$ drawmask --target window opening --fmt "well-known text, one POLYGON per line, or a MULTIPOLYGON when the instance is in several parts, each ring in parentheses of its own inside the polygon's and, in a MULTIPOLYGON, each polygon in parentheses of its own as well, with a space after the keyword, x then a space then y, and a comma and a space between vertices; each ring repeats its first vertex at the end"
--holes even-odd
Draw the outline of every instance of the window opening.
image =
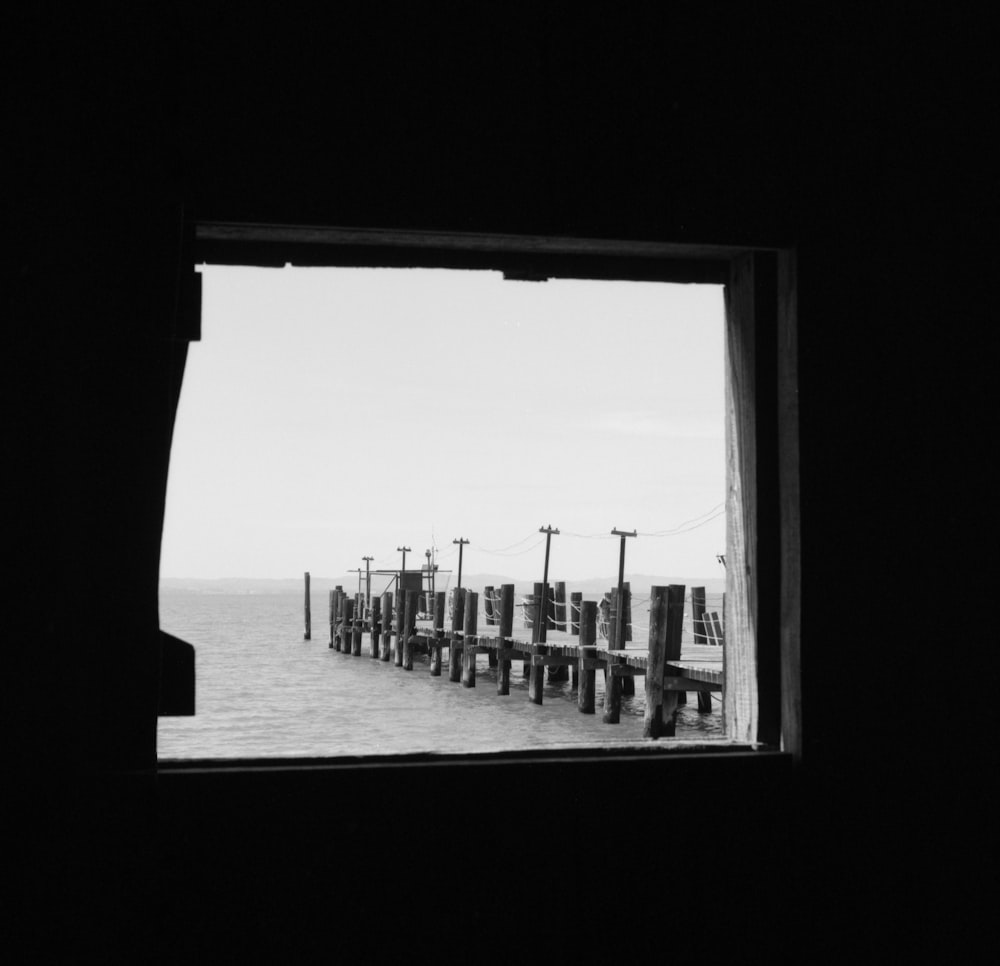
MULTIPOLYGON (((612 530, 631 510, 639 537, 629 549, 627 573, 686 580, 686 630, 690 631, 692 586, 706 586, 710 615, 701 625, 710 642, 722 629, 725 492, 722 287, 558 279, 540 285, 502 280, 496 272, 317 269, 255 270, 212 266, 205 273, 204 343, 191 352, 178 418, 165 527, 160 616, 164 629, 199 646, 199 718, 160 720, 160 759, 467 751, 559 746, 566 738, 546 739, 544 723, 559 713, 572 726, 586 720, 563 691, 536 708, 513 696, 498 700, 487 670, 477 689, 435 688, 423 721, 399 722, 400 682, 367 662, 325 663, 322 675, 280 697, 273 686, 324 646, 323 634, 301 642, 301 570, 310 569, 314 612, 324 625, 326 583, 353 590, 344 557, 374 555, 374 570, 394 571, 391 549, 410 542, 451 590, 454 530, 479 531, 466 549, 464 587, 502 577, 517 583, 520 618, 530 620, 529 586, 539 579, 540 525, 562 514, 550 576, 601 600, 617 556, 612 530), (503 734, 476 748, 458 726, 443 744, 433 720, 452 722, 457 702, 480 714, 486 699, 532 723, 527 743, 503 734), (654 327, 623 295, 628 289, 681 299, 678 313, 699 336, 674 330, 662 305, 654 327), (693 447, 714 452, 715 482, 695 481, 693 447), (354 664, 371 672, 352 695, 338 672, 354 664), (687 562, 696 533, 717 574, 687 562), (249 301, 216 317, 226 287, 249 301), (572 289, 579 300, 568 317, 552 307, 572 289), (358 722, 355 710, 381 706, 380 721, 358 722), (253 336, 260 323, 281 336, 269 346, 253 336), (179 580, 185 568, 214 583, 179 580), (323 484, 324 499, 309 494, 314 476, 323 484), (220 549, 238 550, 239 571, 220 549), (198 372, 214 353, 215 375, 198 372), (697 387, 686 401, 676 394, 684 384, 697 387), (283 571, 291 581, 282 586, 267 582, 283 571), (401 287, 384 283, 388 275, 402 277, 401 287), (317 741, 316 725, 335 740, 317 741), (283 738, 263 747, 260 735, 283 738), (221 341, 224 324, 236 338, 221 341), (285 380, 275 376, 284 355, 285 380)), ((600 744, 638 740, 624 728, 603 725, 600 744)), ((625 722, 632 725, 645 698, 640 677, 636 697, 625 704, 625 722)), ((649 587, 633 579, 634 606, 648 605, 649 587)), ((681 713, 680 736, 693 703, 681 713)))

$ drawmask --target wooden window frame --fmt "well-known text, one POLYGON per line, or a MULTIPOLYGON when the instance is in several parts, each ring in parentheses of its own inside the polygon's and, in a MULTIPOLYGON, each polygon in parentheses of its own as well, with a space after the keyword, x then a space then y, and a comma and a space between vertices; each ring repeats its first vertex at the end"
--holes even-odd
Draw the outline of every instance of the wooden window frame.
MULTIPOLYGON (((191 264, 217 264, 252 266, 445 268, 497 270, 514 279, 577 278, 723 284, 726 310, 727 590, 723 716, 727 747, 782 751, 798 761, 802 754, 800 655, 801 569, 799 493, 796 254, 792 248, 754 248, 655 241, 457 232, 206 222, 191 225, 191 264)), ((192 320, 191 337, 197 339, 201 320, 192 320)))

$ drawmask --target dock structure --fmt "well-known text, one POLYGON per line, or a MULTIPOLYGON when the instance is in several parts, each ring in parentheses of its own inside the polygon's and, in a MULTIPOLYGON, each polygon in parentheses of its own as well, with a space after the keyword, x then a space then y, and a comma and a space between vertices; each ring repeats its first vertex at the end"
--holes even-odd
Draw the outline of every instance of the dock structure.
POLYGON ((466 589, 453 594, 450 631, 445 631, 446 593, 437 591, 420 605, 414 589, 394 595, 386 591, 365 610, 365 598, 351 599, 339 588, 330 594, 330 648, 359 657, 363 633, 371 634, 371 658, 394 662, 397 667, 412 671, 414 654, 426 654, 431 676, 442 674, 443 652, 448 649, 448 680, 470 688, 477 687, 476 664, 479 654, 487 654, 490 668, 496 668, 497 696, 509 695, 511 663, 521 662, 531 702, 542 704, 545 669, 570 670, 580 713, 596 713, 596 673, 601 670, 605 679, 603 722, 619 724, 623 694, 635 693, 621 686, 643 677, 646 697, 644 737, 673 737, 677 706, 688 691, 697 693, 699 712, 712 711, 712 695, 724 689, 723 628, 718 612, 706 608, 704 588, 691 588, 693 629, 684 640, 685 586, 676 584, 650 587, 648 641, 632 642, 631 597, 628 587, 614 588, 599 601, 586 601, 580 593, 571 594, 567 615, 565 585, 559 584, 554 600, 547 587, 536 585, 533 600, 524 601, 524 627, 514 630, 515 596, 513 583, 484 589, 485 626, 478 627, 479 593, 466 589), (545 627, 547 604, 552 605, 555 628, 545 627))

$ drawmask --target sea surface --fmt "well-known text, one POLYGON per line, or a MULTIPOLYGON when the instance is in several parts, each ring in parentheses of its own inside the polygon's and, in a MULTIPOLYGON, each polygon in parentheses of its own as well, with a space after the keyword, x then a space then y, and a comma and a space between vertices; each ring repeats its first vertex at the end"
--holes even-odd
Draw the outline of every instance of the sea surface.
MULTIPOLYGON (((636 678, 636 696, 623 698, 620 724, 603 724, 604 675, 597 673, 597 714, 580 714, 571 683, 546 683, 542 706, 531 704, 521 662, 512 663, 509 696, 496 695, 496 670, 488 668, 487 655, 480 655, 475 689, 448 680, 446 659, 441 677, 431 677, 426 656, 416 655, 412 672, 370 657, 370 635, 364 635, 361 658, 330 649, 326 593, 312 593, 312 640, 304 640, 304 600, 301 593, 215 593, 172 591, 160 594, 160 624, 165 631, 194 645, 196 652, 196 715, 159 718, 158 749, 159 759, 305 757, 484 752, 643 743, 644 679, 636 678)), ((722 738, 721 704, 715 694, 712 713, 699 713, 694 693, 678 711, 676 737, 680 739, 722 738)), ((637 626, 648 623, 648 605, 640 603, 632 612, 637 626)), ((479 628, 486 627, 480 604, 479 628)))

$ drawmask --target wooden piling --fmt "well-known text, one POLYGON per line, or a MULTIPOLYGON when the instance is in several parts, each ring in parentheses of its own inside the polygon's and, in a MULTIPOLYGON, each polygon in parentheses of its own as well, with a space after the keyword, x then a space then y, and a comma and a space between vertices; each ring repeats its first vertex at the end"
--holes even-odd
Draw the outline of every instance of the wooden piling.
POLYGON ((449 681, 455 683, 459 682, 461 678, 461 663, 462 645, 460 637, 460 632, 463 627, 464 607, 464 594, 456 593, 453 598, 451 635, 449 651, 449 681))
POLYGON ((529 679, 529 700, 533 703, 542 704, 545 666, 536 663, 532 658, 536 655, 543 655, 547 653, 547 647, 540 643, 543 639, 543 629, 547 629, 546 606, 547 594, 543 583, 534 583, 534 596, 536 604, 536 617, 532 626, 532 645, 529 658, 525 663, 529 679))
MULTIPOLYGON (((623 582, 623 599, 622 608, 624 624, 624 641, 631 641, 633 637, 632 632, 632 619, 630 582, 623 582)), ((621 692, 623 696, 635 696, 635 684, 634 677, 627 676, 621 679, 621 692)))
POLYGON ((340 649, 342 653, 351 654, 353 631, 353 617, 355 601, 345 597, 342 602, 341 625, 341 642, 340 649))
POLYGON ((393 655, 393 662, 395 667, 402 667, 403 661, 403 645, 405 614, 405 591, 399 590, 396 595, 395 619, 394 623, 395 633, 395 647, 393 655))
POLYGON ((403 621, 401 638, 402 644, 402 666, 404 670, 413 670, 412 644, 411 639, 415 630, 418 601, 417 591, 408 589, 405 593, 403 612, 403 621))
POLYGON ((554 583, 555 628, 558 631, 566 631, 566 582, 559 581, 554 583))
POLYGON ((476 663, 477 659, 476 648, 477 623, 478 615, 478 594, 468 589, 465 594, 462 675, 462 686, 467 687, 476 687, 476 663))
POLYGON ((393 594, 386 590, 382 595, 381 611, 382 613, 382 646, 380 658, 382 662, 386 662, 390 660, 393 609, 393 594))
POLYGON ((644 738, 659 738, 662 732, 663 688, 667 634, 668 598, 667 587, 658 585, 650 588, 650 618, 647 671, 645 679, 646 707, 644 718, 644 738))
POLYGON ((533 584, 532 604, 529 608, 532 615, 530 626, 533 632, 533 640, 536 640, 535 631, 540 625, 539 623, 544 617, 544 611, 542 599, 542 583, 537 582, 533 584))
POLYGON ((718 612, 712 611, 711 618, 715 639, 715 643, 721 646, 724 645, 724 627, 720 620, 718 612))
MULTIPOLYGON (((544 673, 545 669, 543 664, 539 664, 532 660, 530 668, 529 685, 529 700, 533 703, 541 705, 543 701, 544 673)), ((533 654, 542 657, 548 654, 548 645, 534 644, 532 648, 533 654)))
POLYGON ((582 592, 572 592, 570 596, 570 615, 569 619, 570 625, 570 633, 575 636, 579 636, 580 632, 580 607, 583 597, 582 592))
POLYGON ((381 600, 377 597, 372 597, 371 604, 370 635, 371 649, 371 657, 378 660, 379 654, 379 647, 381 632, 381 600))
POLYGON ((311 611, 310 588, 310 573, 305 571, 304 575, 305 591, 304 614, 304 640, 311 640, 311 611))
MULTIPOLYGON (((680 660, 685 596, 685 585, 669 585, 667 589, 667 616, 665 654, 665 674, 667 670, 666 662, 680 660)), ((674 737, 677 702, 676 696, 679 692, 663 689, 661 720, 661 735, 665 737, 674 737)))
POLYGON ((354 617, 352 627, 352 648, 351 652, 353 656, 361 656, 362 650, 363 624, 364 602, 362 597, 355 608, 354 617))
POLYGON ((622 677, 613 674, 613 666, 624 663, 624 658, 609 652, 606 677, 605 698, 603 720, 604 724, 615 724, 620 723, 620 714, 622 689, 621 685, 622 677))
POLYGON ((707 639, 705 622, 706 618, 706 595, 704 587, 691 587, 692 626, 694 637, 694 644, 703 645, 707 643, 707 639))
POLYGON ((446 605, 446 595, 444 591, 434 593, 433 637, 434 641, 430 658, 430 676, 441 676, 442 652, 444 644, 444 628, 446 605))
POLYGON ((342 618, 341 614, 342 610, 342 606, 341 591, 335 589, 334 594, 333 640, 331 645, 334 649, 339 651, 341 646, 341 636, 342 632, 341 623, 342 618))
POLYGON ((621 678, 613 676, 612 666, 619 661, 612 653, 624 645, 624 629, 619 632, 619 623, 622 617, 618 590, 615 586, 609 593, 608 624, 608 656, 607 665, 604 670, 605 685, 604 712, 603 719, 605 723, 619 723, 621 692, 621 678))
MULTIPOLYGON (((501 648, 508 647, 513 633, 514 603, 514 584, 505 584, 501 586, 499 617, 499 636, 501 640, 501 648)), ((498 661, 497 688, 497 695, 510 695, 510 660, 500 655, 498 661)))
POLYGON ((328 593, 328 613, 329 635, 329 645, 332 649, 334 637, 334 591, 330 590, 328 593))
POLYGON ((597 601, 585 601, 581 599, 579 630, 580 638, 579 678, 578 707, 581 713, 595 714, 596 672, 593 667, 586 667, 584 661, 596 658, 597 652, 596 643, 597 601))
MULTIPOLYGON (((550 612, 553 616, 552 622, 549 626, 558 631, 566 631, 566 587, 565 582, 555 582, 549 593, 550 600, 549 605, 550 612)), ((569 681, 569 665, 555 665, 547 667, 548 682, 553 683, 569 681)))
MULTIPOLYGON (((496 626, 499 621, 499 609, 496 591, 493 586, 486 586, 484 589, 484 603, 485 623, 489 626, 496 626)), ((492 650, 488 652, 488 664, 490 668, 496 668, 498 664, 497 652, 492 650)))

